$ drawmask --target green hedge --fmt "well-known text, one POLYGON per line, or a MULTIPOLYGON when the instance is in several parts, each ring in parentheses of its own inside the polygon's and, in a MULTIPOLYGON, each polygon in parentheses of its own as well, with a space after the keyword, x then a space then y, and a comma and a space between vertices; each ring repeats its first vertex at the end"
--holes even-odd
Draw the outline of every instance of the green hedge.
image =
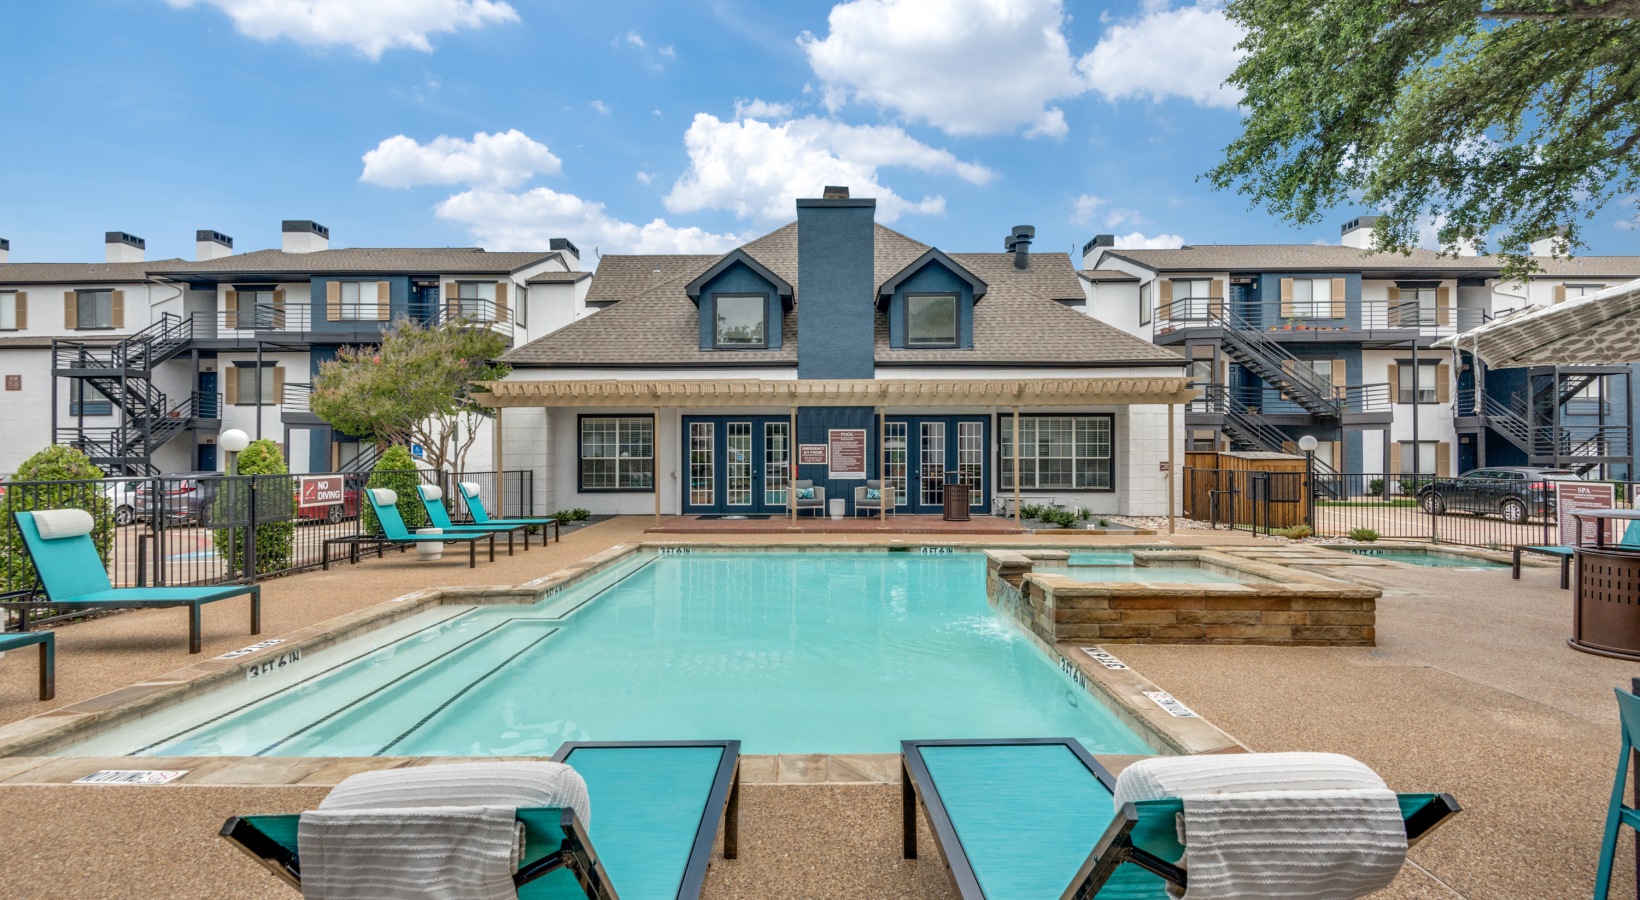
MULTIPOLYGON (((282 477, 256 480, 255 573, 264 574, 288 568, 293 555, 294 501, 290 480, 282 477)), ((251 479, 224 479, 212 506, 213 539, 218 555, 228 561, 233 573, 243 575, 246 569, 245 530, 249 523, 251 479)), ((276 444, 268 440, 253 441, 238 457, 236 469, 240 476, 285 475, 289 471, 276 444)))
POLYGON ((105 473, 79 450, 63 445, 52 445, 37 453, 21 464, 12 479, 13 483, 0 503, 4 521, 0 525, 0 576, 5 590, 24 590, 37 588, 40 584, 23 544, 13 513, 19 511, 77 508, 91 513, 96 523, 92 535, 99 554, 106 564, 111 552, 115 528, 111 507, 101 480, 105 473), (23 485, 27 482, 64 482, 60 485, 23 485))
MULTIPOLYGON (((366 485, 367 488, 387 488, 395 491, 398 497, 397 509, 407 528, 413 531, 428 524, 428 517, 417 493, 417 488, 422 482, 414 461, 407 449, 396 446, 387 450, 378 461, 366 485)), ((372 534, 382 533, 378 520, 367 498, 360 497, 361 531, 372 534)))

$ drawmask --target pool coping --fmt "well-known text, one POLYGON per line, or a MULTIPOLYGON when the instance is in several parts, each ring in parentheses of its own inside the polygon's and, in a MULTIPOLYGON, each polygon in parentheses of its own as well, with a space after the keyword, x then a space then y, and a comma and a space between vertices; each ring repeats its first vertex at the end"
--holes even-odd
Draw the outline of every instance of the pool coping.
MULTIPOLYGON (((1440 555, 1451 557, 1468 557, 1506 566, 1513 565, 1512 550, 1494 550, 1464 546, 1407 541, 1376 541, 1368 544, 1317 544, 1316 546, 1380 565, 1416 566, 1416 564, 1389 559, 1377 558, 1354 551, 1376 549, 1440 555)), ((1523 556, 1522 567, 1552 568, 1559 567, 1557 562, 1523 556)), ((1346 560, 1337 564, 1342 565, 1358 564, 1346 560)))
MULTIPOLYGON (((87 740, 135 720, 246 678, 246 670, 292 652, 306 655, 442 605, 536 604, 637 554, 651 550, 661 555, 719 551, 740 553, 813 551, 890 553, 917 550, 935 553, 982 549, 984 541, 913 540, 866 544, 817 543, 749 546, 730 542, 646 540, 619 543, 539 578, 517 585, 464 585, 426 588, 277 636, 278 643, 263 642, 33 716, 0 726, 0 778, 29 761, 80 760, 125 761, 113 768, 130 768, 138 761, 162 761, 167 768, 184 757, 100 757, 55 755, 55 751, 87 740)), ((1140 722, 1139 732, 1153 746, 1160 744, 1177 753, 1226 752, 1241 745, 1199 717, 1182 723, 1158 720, 1140 701, 1144 690, 1161 690, 1129 669, 1126 677, 1111 677, 1110 670, 1056 650, 1031 634, 1033 642, 1064 672, 1068 663, 1084 673, 1082 687, 1131 725, 1140 722)), ((273 769, 285 768, 278 760, 321 759, 330 764, 349 758, 251 757, 220 756, 199 758, 231 762, 234 770, 253 769, 266 762, 273 769)), ((25 765, 18 775, 40 767, 25 765)))

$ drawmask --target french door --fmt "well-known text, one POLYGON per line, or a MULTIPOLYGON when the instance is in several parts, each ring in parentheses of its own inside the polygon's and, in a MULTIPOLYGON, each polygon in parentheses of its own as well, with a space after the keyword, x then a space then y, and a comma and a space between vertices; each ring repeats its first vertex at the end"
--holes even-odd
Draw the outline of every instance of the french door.
POLYGON ((751 416, 747 417, 685 417, 685 466, 688 482, 683 511, 687 514, 753 515, 783 513, 786 509, 792 451, 789 419, 751 416))
POLYGON ((958 482, 969 486, 970 510, 983 512, 989 504, 989 478, 986 469, 989 419, 959 417, 918 417, 914 418, 889 418, 885 425, 885 481, 895 489, 896 507, 901 511, 919 514, 942 512, 946 482, 954 475, 958 482))

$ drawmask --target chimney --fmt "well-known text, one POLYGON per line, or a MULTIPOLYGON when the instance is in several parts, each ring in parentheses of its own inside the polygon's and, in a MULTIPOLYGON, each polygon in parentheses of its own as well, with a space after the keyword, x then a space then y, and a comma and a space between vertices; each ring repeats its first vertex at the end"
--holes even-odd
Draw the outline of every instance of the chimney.
POLYGON ((1479 252, 1476 241, 1472 238, 1461 238, 1456 245, 1456 255, 1460 257, 1475 257, 1479 256, 1479 252))
POLYGON ((143 262, 145 253, 145 240, 124 232, 105 232, 105 260, 109 263, 143 262))
POLYGON ((1021 270, 1029 270, 1029 247, 1034 237, 1034 226, 1023 225, 1014 227, 1004 243, 1005 250, 1013 252, 1014 256, 1014 268, 1021 270))
POLYGON ((847 200, 850 196, 849 188, 846 186, 824 186, 822 194, 822 199, 831 200, 847 200))
POLYGON ((549 242, 549 250, 556 251, 563 253, 569 270, 574 271, 579 271, 580 252, 572 242, 564 238, 551 238, 549 242))
POLYGON ((196 235, 196 261, 204 261, 216 259, 232 255, 233 251, 233 238, 215 230, 197 230, 196 235))
POLYGON ((1341 245, 1366 250, 1372 246, 1372 233, 1379 216, 1366 215, 1356 217, 1343 225, 1341 231, 1341 245))
POLYGON ((875 282, 874 277, 875 199, 848 199, 848 188, 827 186, 821 199, 797 199, 796 206, 798 225, 798 282, 802 300, 797 304, 798 328, 798 379, 870 379, 874 377, 875 282))
POLYGON ((0 238, 0 264, 9 262, 9 239, 0 238))
POLYGON ((329 250, 329 229, 311 220, 282 220, 282 251, 286 253, 307 253, 329 250))
POLYGON ((1564 256, 1569 248, 1562 229, 1556 228, 1532 241, 1530 245, 1530 254, 1534 257, 1547 257, 1554 256, 1557 252, 1564 256))
POLYGON ((1115 236, 1111 234, 1101 234, 1096 236, 1085 244, 1083 248, 1083 268, 1094 268, 1107 250, 1114 249, 1115 236))

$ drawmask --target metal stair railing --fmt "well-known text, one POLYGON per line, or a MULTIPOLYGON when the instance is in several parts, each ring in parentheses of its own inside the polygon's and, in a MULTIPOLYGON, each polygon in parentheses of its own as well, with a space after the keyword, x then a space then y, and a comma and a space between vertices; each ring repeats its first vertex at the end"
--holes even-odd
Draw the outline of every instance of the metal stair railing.
POLYGON ((1332 382, 1314 371, 1307 362, 1298 359, 1276 342, 1269 339, 1254 325, 1233 312, 1222 309, 1209 317, 1220 322, 1223 342, 1232 352, 1237 361, 1251 369, 1266 383, 1288 394, 1291 399, 1313 415, 1335 417, 1341 414, 1342 408, 1332 382))
MULTIPOLYGON (((1224 415, 1226 428, 1244 437, 1243 442, 1258 450, 1281 453, 1292 452, 1293 438, 1264 421, 1224 385, 1204 385, 1202 397, 1191 402, 1189 410, 1224 415)), ((1316 476, 1324 491, 1333 492, 1338 485, 1338 472, 1323 460, 1318 459, 1313 461, 1316 476)))

